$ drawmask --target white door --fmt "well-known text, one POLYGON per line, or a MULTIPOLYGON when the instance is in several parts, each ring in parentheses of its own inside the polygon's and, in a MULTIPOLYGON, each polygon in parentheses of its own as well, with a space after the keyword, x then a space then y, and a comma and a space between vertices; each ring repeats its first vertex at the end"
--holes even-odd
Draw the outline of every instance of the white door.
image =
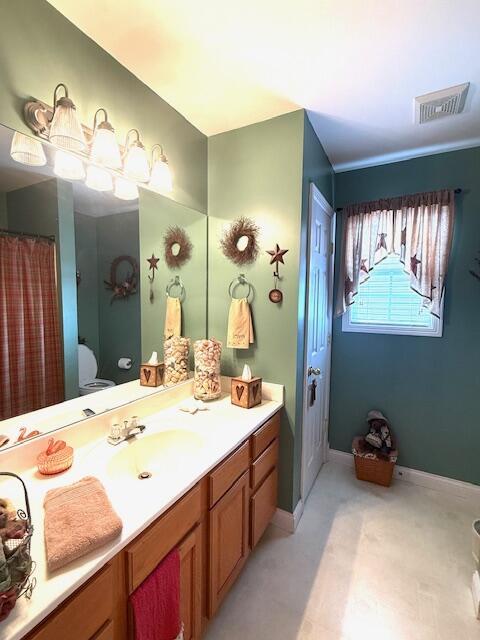
POLYGON ((328 447, 328 426, 332 316, 333 294, 333 266, 334 212, 315 185, 311 183, 310 191, 308 259, 307 306, 306 326, 304 392, 302 448, 302 499, 305 501, 320 470, 326 459, 328 447))

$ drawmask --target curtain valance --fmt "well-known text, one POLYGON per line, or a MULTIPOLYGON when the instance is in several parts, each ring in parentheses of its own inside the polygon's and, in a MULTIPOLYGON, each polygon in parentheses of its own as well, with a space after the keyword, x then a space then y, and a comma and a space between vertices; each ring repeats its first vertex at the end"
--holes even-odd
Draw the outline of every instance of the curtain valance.
POLYGON ((350 205, 344 208, 343 241, 336 310, 336 315, 342 315, 348 306, 354 303, 358 288, 369 276, 371 270, 388 255, 396 254, 404 266, 404 270, 410 277, 410 287, 423 297, 423 303, 433 315, 439 316, 453 233, 454 211, 454 190, 440 190, 350 205))

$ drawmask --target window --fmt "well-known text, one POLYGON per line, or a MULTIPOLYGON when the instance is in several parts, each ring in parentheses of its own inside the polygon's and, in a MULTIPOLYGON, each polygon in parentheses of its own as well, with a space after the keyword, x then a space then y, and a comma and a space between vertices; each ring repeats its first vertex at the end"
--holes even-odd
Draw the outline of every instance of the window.
POLYGON ((369 279, 359 286, 354 304, 348 307, 347 312, 343 315, 342 326, 343 331, 388 334, 411 335, 441 337, 443 321, 443 304, 440 313, 440 319, 430 313, 422 304, 423 298, 410 288, 410 277, 405 271, 398 255, 391 254, 375 266, 371 272, 369 279))

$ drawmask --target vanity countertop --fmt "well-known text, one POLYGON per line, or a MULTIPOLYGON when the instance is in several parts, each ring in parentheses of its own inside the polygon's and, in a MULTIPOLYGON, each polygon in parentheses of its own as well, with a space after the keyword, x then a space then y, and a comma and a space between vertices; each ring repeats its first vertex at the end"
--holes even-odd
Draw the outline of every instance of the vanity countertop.
MULTIPOLYGON (((191 438, 196 444, 184 458, 183 453, 162 457, 162 468, 155 471, 150 479, 139 480, 125 461, 128 454, 121 455, 131 445, 127 442, 114 446, 108 445, 104 436, 75 451, 75 460, 72 468, 58 476, 47 478, 40 476, 34 467, 21 473, 29 492, 34 528, 32 555, 36 563, 35 575, 37 582, 31 599, 21 598, 7 620, 0 624, 1 640, 20 640, 81 585, 181 497, 264 422, 283 406, 283 386, 264 383, 264 399, 261 404, 248 410, 232 405, 228 394, 223 394, 221 399, 207 404, 208 409, 192 415, 179 410, 184 400, 141 420, 147 427, 140 439, 171 430, 188 432, 186 443, 191 438), (94 475, 102 481, 114 508, 123 522, 123 531, 118 539, 78 560, 51 575, 47 574, 43 536, 43 497, 49 489, 69 484, 87 475, 94 475)), ((7 483, 2 483, 2 490, 7 489, 7 483)))

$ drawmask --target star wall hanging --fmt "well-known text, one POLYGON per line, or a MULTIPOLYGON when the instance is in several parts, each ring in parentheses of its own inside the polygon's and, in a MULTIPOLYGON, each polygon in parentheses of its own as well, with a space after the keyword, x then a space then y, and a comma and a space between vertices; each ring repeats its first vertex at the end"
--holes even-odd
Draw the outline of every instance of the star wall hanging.
POLYGON ((290 250, 287 249, 283 250, 281 250, 277 242, 275 249, 271 250, 267 250, 267 252, 271 257, 270 261, 270 265, 277 263, 277 266, 280 262, 285 265, 283 258, 285 254, 290 250))
POLYGON ((280 280, 279 269, 279 263, 285 264, 284 261, 284 257, 288 250, 289 249, 281 249, 277 242, 274 249, 265 251, 271 256, 270 265, 275 265, 275 271, 273 272, 274 282, 274 287, 269 293, 269 297, 270 301, 276 304, 282 302, 283 298, 283 294, 281 290, 277 287, 278 280, 280 280))
POLYGON ((150 285, 150 290, 149 299, 152 304, 154 299, 154 294, 152 286, 155 278, 155 270, 158 270, 158 264, 159 260, 152 252, 152 256, 146 260, 149 264, 149 271, 152 271, 152 275, 147 275, 150 285))

